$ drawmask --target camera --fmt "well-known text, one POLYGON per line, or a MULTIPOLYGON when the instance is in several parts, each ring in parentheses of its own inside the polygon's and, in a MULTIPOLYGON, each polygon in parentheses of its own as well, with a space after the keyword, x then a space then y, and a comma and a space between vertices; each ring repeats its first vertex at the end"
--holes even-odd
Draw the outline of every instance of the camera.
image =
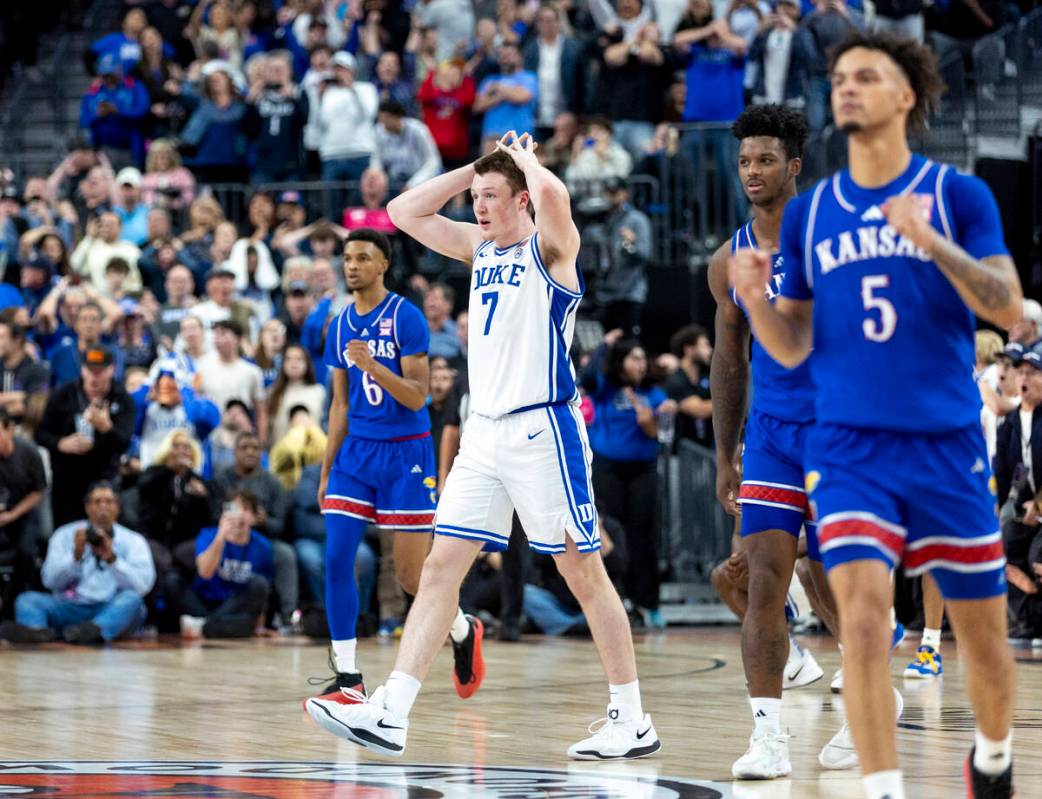
POLYGON ((102 537, 95 528, 91 526, 86 529, 86 541, 93 547, 100 546, 102 543, 102 537))

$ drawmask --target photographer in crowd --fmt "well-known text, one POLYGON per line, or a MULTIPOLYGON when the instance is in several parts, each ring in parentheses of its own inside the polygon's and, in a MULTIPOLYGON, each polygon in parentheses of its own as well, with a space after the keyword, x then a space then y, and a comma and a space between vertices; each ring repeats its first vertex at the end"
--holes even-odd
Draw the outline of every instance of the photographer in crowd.
POLYGON ((115 490, 107 483, 94 483, 85 496, 86 519, 73 522, 58 528, 51 537, 42 571, 42 582, 51 593, 30 591, 20 594, 15 603, 15 621, 0 625, 0 637, 14 643, 45 643, 61 637, 68 643, 89 644, 109 642, 129 632, 145 620, 146 610, 143 598, 151 589, 155 580, 155 571, 149 545, 143 536, 115 522, 119 514, 119 503, 115 490))
POLYGON ((196 568, 198 575, 193 585, 181 594, 181 631, 184 638, 242 638, 251 636, 267 606, 273 572, 272 544, 264 535, 254 531, 259 519, 259 507, 256 497, 248 491, 237 491, 226 504, 217 527, 203 528, 196 540, 196 568))

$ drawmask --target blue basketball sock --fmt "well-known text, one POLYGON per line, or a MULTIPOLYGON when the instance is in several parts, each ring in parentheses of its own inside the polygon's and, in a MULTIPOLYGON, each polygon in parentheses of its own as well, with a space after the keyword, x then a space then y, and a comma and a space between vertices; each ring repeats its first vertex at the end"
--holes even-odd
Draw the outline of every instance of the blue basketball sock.
POLYGON ((330 513, 325 516, 327 537, 326 546, 326 602, 327 616, 332 640, 337 641, 355 639, 359 607, 359 595, 355 575, 355 560, 357 551, 368 523, 363 520, 339 514, 330 513))

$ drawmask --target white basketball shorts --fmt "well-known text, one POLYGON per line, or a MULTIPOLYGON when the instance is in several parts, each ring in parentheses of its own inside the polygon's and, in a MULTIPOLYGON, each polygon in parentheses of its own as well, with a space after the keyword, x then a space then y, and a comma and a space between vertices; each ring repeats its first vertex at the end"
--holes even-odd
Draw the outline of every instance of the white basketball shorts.
POLYGON ((512 528, 512 512, 516 509, 532 550, 551 554, 564 553, 568 534, 579 551, 594 551, 601 547, 590 472, 592 457, 585 426, 577 406, 562 404, 541 407, 493 419, 472 414, 466 422, 459 452, 453 464, 437 508, 434 534, 485 541, 490 549, 505 549, 512 528))

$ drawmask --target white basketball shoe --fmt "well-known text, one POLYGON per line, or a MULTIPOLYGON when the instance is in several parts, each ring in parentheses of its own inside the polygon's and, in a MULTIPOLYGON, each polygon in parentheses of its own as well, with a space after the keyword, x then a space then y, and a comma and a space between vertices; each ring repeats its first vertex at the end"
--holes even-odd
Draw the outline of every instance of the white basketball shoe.
MULTIPOLYGON (((339 702, 313 698, 306 701, 305 708, 313 720, 328 732, 382 755, 400 757, 404 752, 409 721, 395 717, 384 705, 385 687, 380 685, 368 699, 362 693, 350 698, 358 700, 356 704, 343 704, 339 702)), ((352 689, 342 689, 345 693, 352 689)))
POLYGON ((758 734, 754 732, 750 738, 748 750, 732 765, 732 775, 737 779, 772 779, 789 775, 792 770, 788 747, 788 735, 769 732, 758 734))
POLYGON ((789 650, 788 657, 783 674, 783 690, 798 688, 811 684, 823 677, 824 672, 809 650, 803 649, 798 643, 794 637, 790 635, 789 640, 789 650))
MULTIPOLYGON (((856 768, 860 764, 848 723, 845 721, 841 728, 823 748, 819 755, 819 763, 823 768, 831 770, 843 770, 856 768)), ((896 719, 900 719, 904 708, 904 701, 900 692, 894 687, 896 707, 896 719)))
POLYGON ((636 759, 648 756, 660 750, 661 744, 648 713, 640 719, 622 722, 618 720, 620 709, 618 705, 608 704, 608 716, 594 722, 588 728, 591 736, 571 746, 567 753, 571 759, 582 760, 636 759))

